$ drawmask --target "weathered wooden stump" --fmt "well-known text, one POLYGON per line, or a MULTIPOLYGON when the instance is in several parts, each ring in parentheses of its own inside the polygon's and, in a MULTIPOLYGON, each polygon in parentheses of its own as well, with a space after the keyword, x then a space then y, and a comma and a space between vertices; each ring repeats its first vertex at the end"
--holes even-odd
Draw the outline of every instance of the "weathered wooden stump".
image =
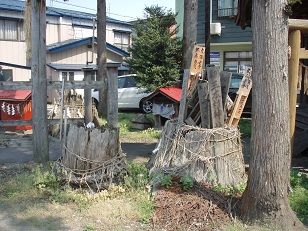
POLYGON ((207 182, 214 185, 218 184, 225 185, 235 185, 246 181, 245 171, 240 134, 237 128, 231 127, 208 129, 183 125, 177 130, 177 121, 168 121, 163 130, 157 153, 154 160, 154 165, 151 171, 152 173, 159 172, 166 172, 178 175, 184 175, 188 174, 198 182, 207 182))
POLYGON ((122 152, 119 141, 119 130, 108 127, 89 129, 83 127, 79 127, 75 125, 70 125, 66 139, 66 141, 63 145, 63 150, 62 157, 58 162, 61 169, 61 178, 75 184, 84 184, 97 189, 105 188, 119 176, 126 168, 125 156, 122 152))

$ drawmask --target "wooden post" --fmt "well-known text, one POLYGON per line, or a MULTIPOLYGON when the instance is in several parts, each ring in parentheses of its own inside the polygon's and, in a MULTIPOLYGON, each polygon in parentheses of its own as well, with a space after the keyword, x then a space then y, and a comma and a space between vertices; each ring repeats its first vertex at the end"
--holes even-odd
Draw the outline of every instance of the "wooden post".
POLYGON ((218 67, 212 66, 208 67, 207 68, 209 87, 210 102, 211 108, 211 114, 212 124, 213 128, 222 127, 224 126, 224 114, 222 102, 221 84, 220 79, 219 71, 218 67))
POLYGON ((186 109, 187 95, 188 81, 190 76, 190 72, 187 68, 186 70, 185 68, 184 73, 182 87, 182 89, 180 105, 178 119, 178 127, 182 125, 184 122, 184 121, 186 114, 186 109))
POLYGON ((198 4, 198 0, 184 0, 184 16, 183 37, 183 52, 184 50, 183 59, 183 68, 186 69, 190 68, 192 58, 192 54, 194 46, 197 40, 197 32, 198 4))
POLYGON ((211 122, 210 120, 211 116, 210 109, 209 94, 208 83, 207 81, 203 81, 198 83, 198 95, 200 108, 201 116, 201 127, 204 128, 210 128, 211 126, 211 122))
POLYGON ((290 129, 291 154, 293 151, 294 136, 295 128, 296 111, 297 91, 298 76, 299 66, 299 55, 301 39, 301 34, 300 30, 294 30, 296 31, 292 31, 289 35, 289 45, 291 48, 291 57, 290 57, 288 66, 289 66, 288 72, 289 78, 289 109, 290 129))
POLYGON ((106 0, 97 0, 97 64, 98 68, 97 73, 97 80, 100 81, 104 81, 104 85, 99 89, 99 96, 98 111, 99 115, 101 115, 105 118, 107 118, 107 83, 108 82, 107 77, 107 60, 106 37, 106 0))
POLYGON ((227 97, 229 92, 229 88, 230 86, 232 73, 224 71, 220 73, 221 83, 222 99, 223 106, 223 110, 226 111, 226 107, 227 97))
POLYGON ((64 97, 65 81, 63 77, 62 80, 61 95, 61 109, 60 107, 61 112, 60 112, 61 114, 61 116, 60 121, 61 119, 60 126, 60 140, 62 143, 63 127, 63 118, 64 102, 64 97))
MULTIPOLYGON (((86 88, 84 91, 84 114, 85 124, 87 125, 88 123, 93 121, 92 110, 92 103, 91 90, 90 88, 86 88)), ((84 70, 84 80, 87 81, 91 81, 91 71, 88 70, 84 70)))
POLYGON ((244 109, 245 105, 250 93, 252 86, 252 68, 248 67, 245 72, 245 74, 241 82, 241 84, 237 93, 236 99, 235 99, 230 117, 228 118, 227 123, 230 126, 237 126, 239 122, 244 109))
POLYGON ((31 25, 32 37, 32 64, 31 68, 32 90, 32 110, 33 132, 33 152, 35 161, 40 162, 46 162, 49 160, 48 139, 47 114, 47 89, 46 66, 46 0, 32 0, 32 21, 31 25))
POLYGON ((114 71, 110 73, 107 73, 107 77, 108 83, 107 82, 108 87, 107 96, 107 121, 109 125, 113 128, 118 128, 118 85, 117 74, 117 70, 114 71))

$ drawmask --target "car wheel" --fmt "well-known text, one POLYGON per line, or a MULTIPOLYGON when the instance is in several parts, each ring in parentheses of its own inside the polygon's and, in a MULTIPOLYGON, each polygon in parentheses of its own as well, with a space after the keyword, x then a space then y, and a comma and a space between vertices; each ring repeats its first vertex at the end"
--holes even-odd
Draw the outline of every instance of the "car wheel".
POLYGON ((146 101, 141 101, 140 106, 141 111, 145 113, 152 113, 153 105, 154 104, 150 101, 144 100, 146 101))

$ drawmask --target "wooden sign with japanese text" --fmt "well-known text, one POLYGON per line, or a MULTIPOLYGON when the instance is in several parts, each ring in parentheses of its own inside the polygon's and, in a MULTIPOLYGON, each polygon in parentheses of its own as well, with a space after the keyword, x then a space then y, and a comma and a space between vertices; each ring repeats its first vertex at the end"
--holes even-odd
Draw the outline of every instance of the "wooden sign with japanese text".
POLYGON ((247 100, 252 87, 252 68, 248 67, 246 71, 244 76, 241 82, 241 84, 237 93, 237 94, 231 114, 228 120, 227 124, 231 126, 237 126, 241 117, 241 116, 247 100))
POLYGON ((190 72, 191 75, 195 75, 200 73, 202 72, 205 55, 205 48, 204 46, 196 45, 195 44, 194 49, 192 54, 192 58, 190 72))

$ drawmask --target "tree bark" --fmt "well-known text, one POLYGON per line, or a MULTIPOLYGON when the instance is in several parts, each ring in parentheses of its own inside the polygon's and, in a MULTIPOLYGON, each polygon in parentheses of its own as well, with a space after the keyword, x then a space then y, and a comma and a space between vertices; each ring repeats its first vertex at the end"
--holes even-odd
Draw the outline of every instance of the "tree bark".
POLYGON ((301 224, 290 207, 288 200, 288 191, 290 168, 289 110, 288 87, 288 18, 284 11, 288 0, 259 0, 253 2, 252 19, 253 41, 253 82, 252 135, 252 141, 250 165, 249 169, 248 184, 243 196, 240 211, 244 219, 254 222, 259 221, 271 224, 278 227, 282 230, 303 230, 301 224))
POLYGON ((183 31, 184 29, 183 36, 183 69, 190 69, 191 62, 193 49, 197 39, 197 27, 198 7, 198 1, 196 0, 184 0, 184 22, 183 31))
POLYGON ((98 110, 99 114, 103 116, 105 119, 107 116, 107 91, 108 87, 107 80, 107 61, 106 38, 106 1, 104 0, 97 0, 97 66, 98 64, 97 79, 99 81, 104 81, 105 83, 101 89, 99 89, 99 97, 98 110))

